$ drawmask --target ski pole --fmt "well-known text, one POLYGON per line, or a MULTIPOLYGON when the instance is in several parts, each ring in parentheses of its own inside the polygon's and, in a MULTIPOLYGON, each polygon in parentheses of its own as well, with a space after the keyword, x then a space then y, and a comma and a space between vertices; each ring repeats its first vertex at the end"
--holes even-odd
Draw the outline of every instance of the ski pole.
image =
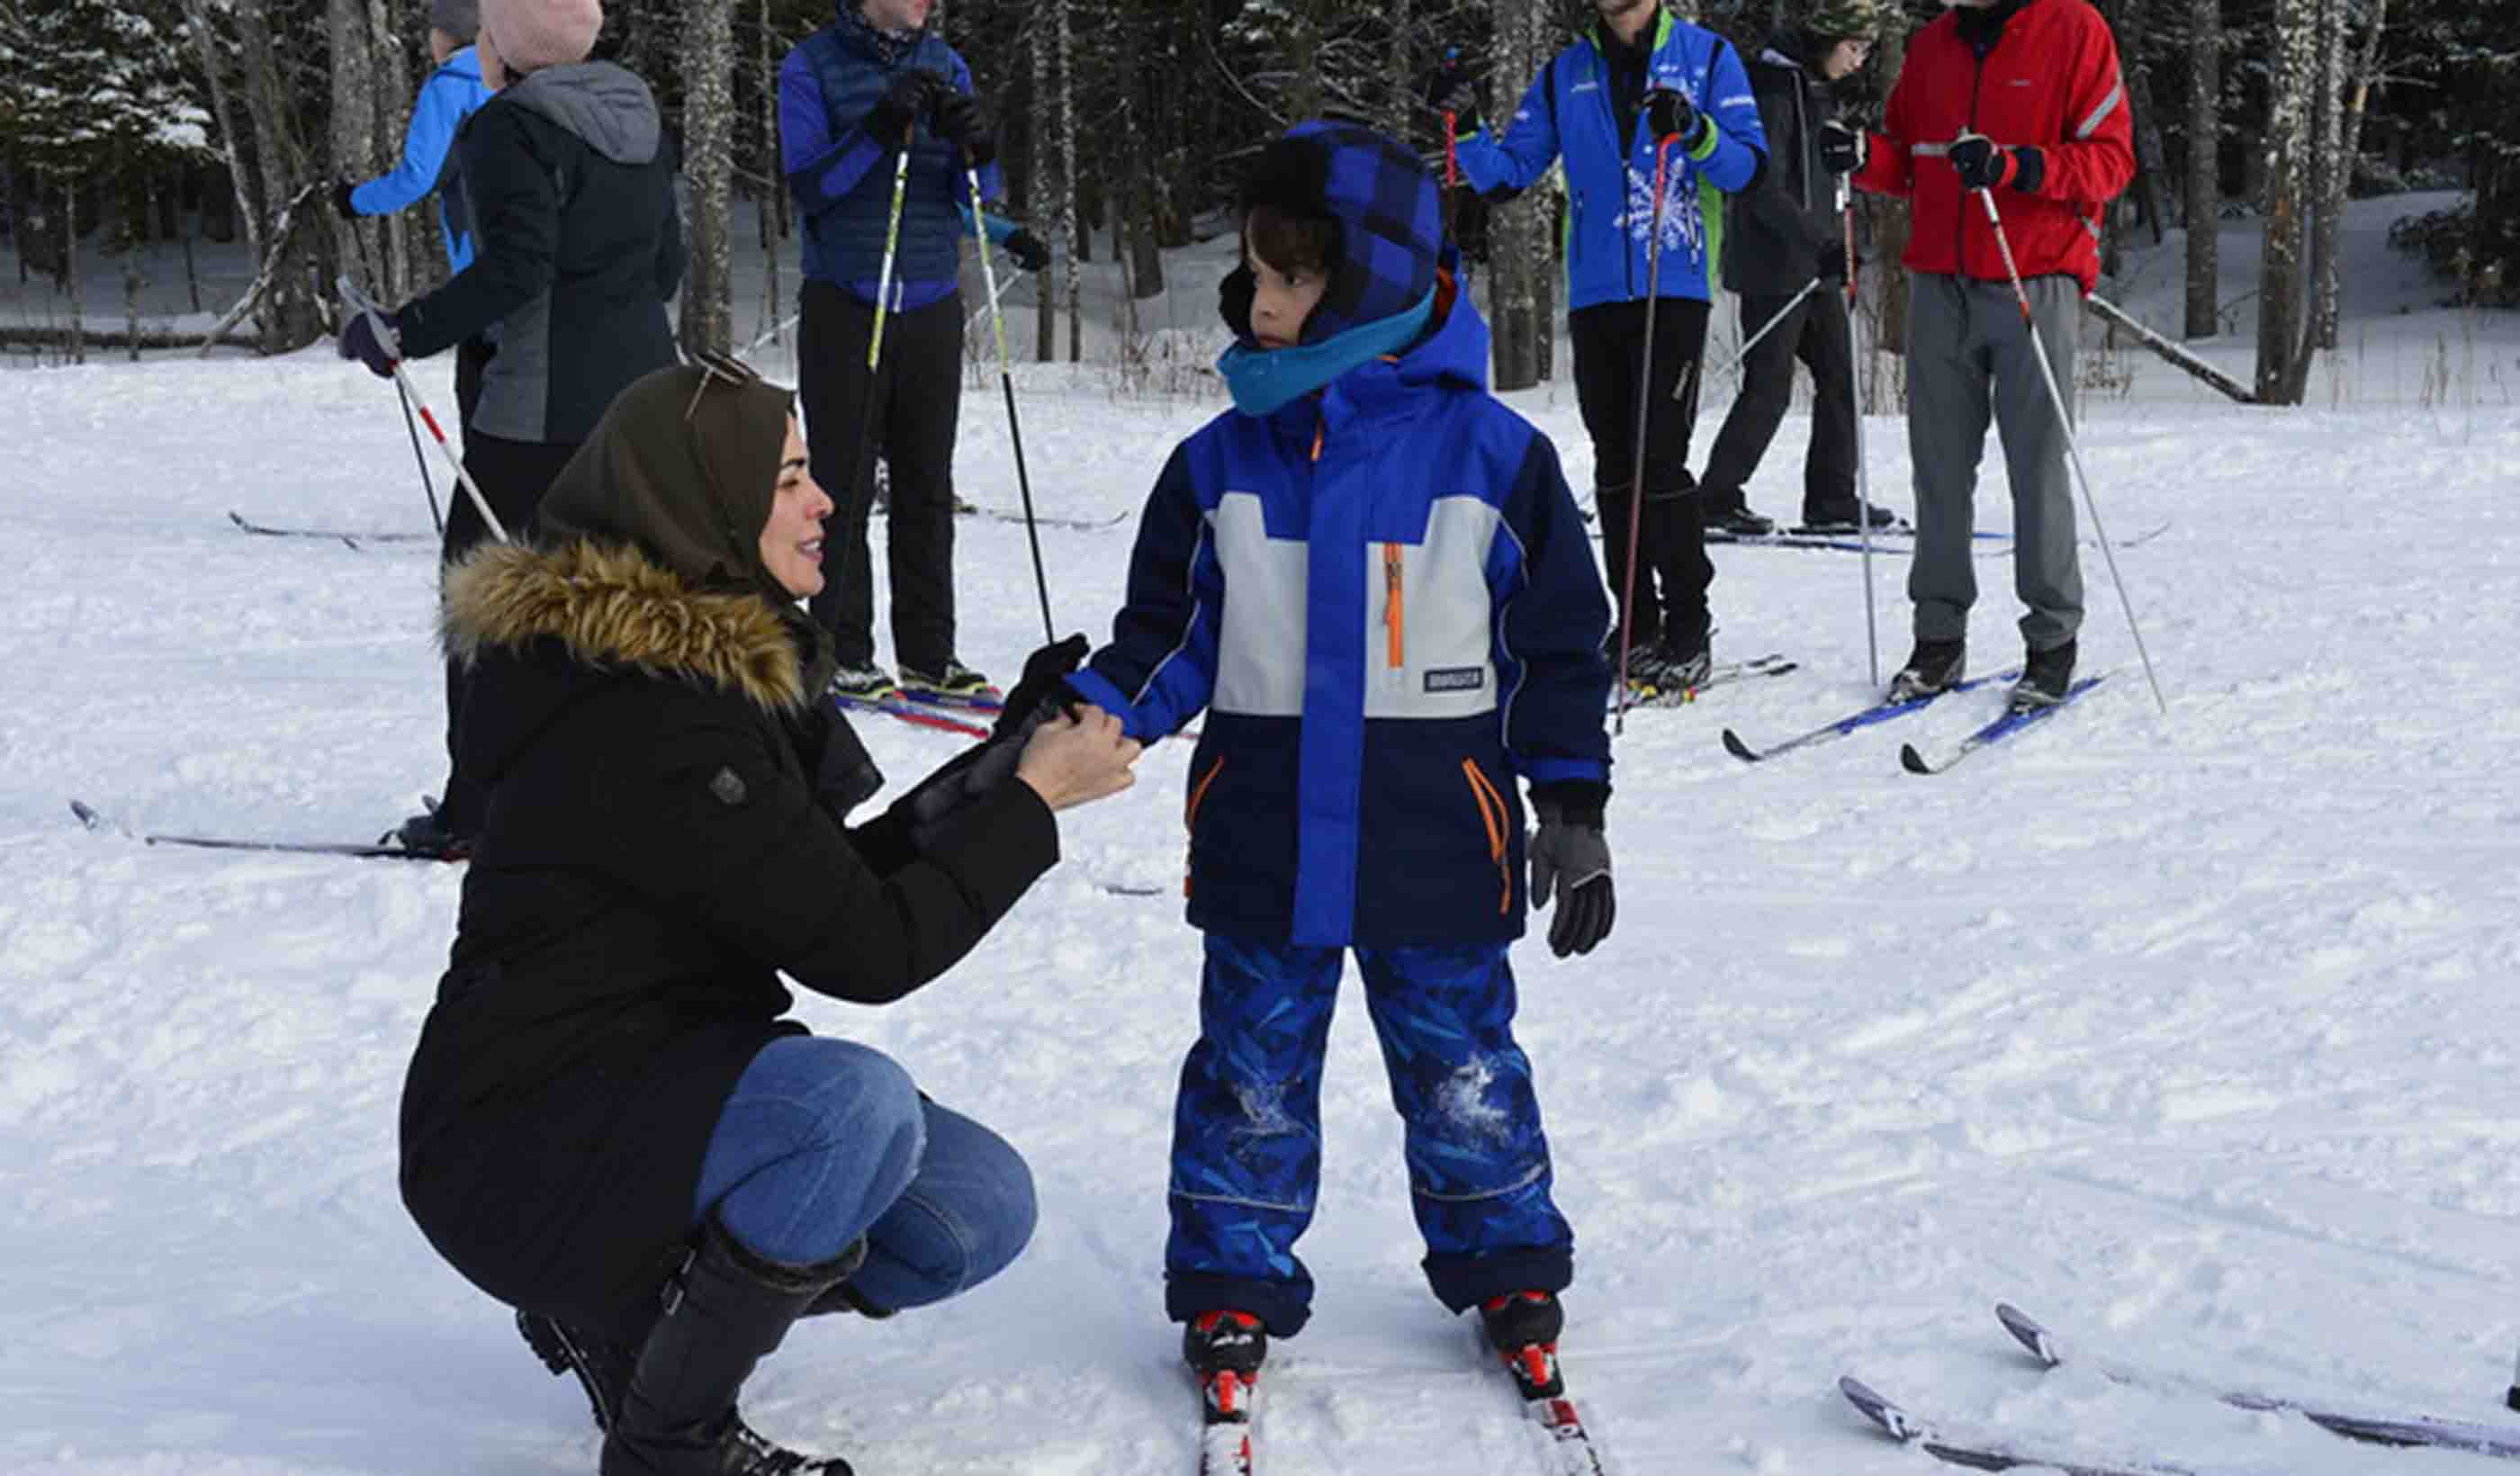
POLYGON ((2114 583, 2148 682, 2160 710, 2166 715, 2167 704, 2098 513, 2088 475, 2081 459, 2071 417, 2048 357, 1991 188, 1975 190, 1991 224, 2045 383, 2062 427, 2068 459, 2079 485, 2098 542, 2114 583))
MULTIPOLYGON (((398 354, 389 361, 392 374, 402 393, 416 407, 420 421, 427 425, 443 458, 447 461, 490 532, 502 543, 514 542, 464 465, 459 453, 453 448, 426 401, 413 387, 398 354)), ((365 294, 345 273, 337 278, 337 288, 347 307, 368 317, 379 343, 399 347, 395 336, 383 317, 381 305, 365 294)))
POLYGON ((1815 276, 1742 343, 1735 353, 1720 372, 1730 375, 1742 365, 1753 348, 1773 331, 1821 286, 1821 279, 1815 276))
POLYGON ((853 495, 863 488, 863 509, 872 510, 874 473, 877 462, 876 437, 878 408, 882 399, 879 378, 879 363, 905 197, 911 148, 915 141, 916 118, 904 126, 903 140, 896 164, 883 257, 867 356, 867 380, 853 473, 853 495))
POLYGON ((1657 296, 1668 152, 1677 137, 1666 135, 1657 141, 1650 235, 1648 239, 1648 288, 1643 318, 1643 340, 1637 399, 1635 441, 1630 487, 1629 530, 1621 596, 1618 678, 1619 699, 1614 718, 1614 736, 1623 736, 1625 714, 1630 704, 1628 678, 1633 629, 1632 613, 1641 527, 1647 423, 1651 404, 1651 374, 1653 362, 1655 302, 1657 296))
POLYGON ((878 366, 889 300, 905 197, 907 176, 916 124, 914 119, 905 129, 903 144, 897 158, 876 309, 867 361, 871 375, 878 366))
POLYGON ((1863 413, 1854 352, 1859 292, 1852 194, 1846 179, 1840 175, 1836 187, 1841 216, 1847 277, 1846 298, 1849 335, 1848 392, 1852 414, 1858 488, 1857 518, 1862 554, 1869 686, 1880 687, 1876 607, 1870 530, 1871 511, 1864 438, 1863 413))
POLYGON ((428 471, 425 452, 420 444, 418 431, 409 395, 398 381, 397 392, 411 443, 423 481, 425 494, 430 509, 433 528, 442 540, 444 533, 444 521, 434 496, 433 483, 428 471))
POLYGON ((983 208, 984 202, 976 165, 966 170, 970 192, 977 245, 989 296, 989 306, 1001 375, 1002 389, 1010 423, 1010 432, 1047 642, 1057 642, 1024 455, 1002 315, 997 305, 998 290, 983 208))

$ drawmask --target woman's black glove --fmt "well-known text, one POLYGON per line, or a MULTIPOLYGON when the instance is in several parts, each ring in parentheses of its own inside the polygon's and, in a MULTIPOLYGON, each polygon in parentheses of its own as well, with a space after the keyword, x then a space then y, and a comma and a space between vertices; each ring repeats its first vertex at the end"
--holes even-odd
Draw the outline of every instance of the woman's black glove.
POLYGON ((900 802, 913 845, 924 852, 950 819, 1012 778, 1033 730, 1061 714, 1069 698, 1063 679, 1082 662, 1091 646, 1081 633, 1037 650, 1026 661, 1023 674, 1006 699, 991 736, 922 782, 900 802))

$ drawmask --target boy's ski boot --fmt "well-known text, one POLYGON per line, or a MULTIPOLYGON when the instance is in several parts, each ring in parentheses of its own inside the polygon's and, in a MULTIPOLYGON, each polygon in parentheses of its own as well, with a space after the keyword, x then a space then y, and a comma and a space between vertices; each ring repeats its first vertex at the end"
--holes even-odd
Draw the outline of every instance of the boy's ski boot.
POLYGON ((1563 1326, 1563 1307, 1554 1293, 1535 1290, 1508 1294, 1483 1303, 1478 1309, 1486 1340, 1502 1359, 1525 1400, 1556 1399, 1564 1394, 1564 1385, 1558 1369, 1556 1345, 1563 1326))

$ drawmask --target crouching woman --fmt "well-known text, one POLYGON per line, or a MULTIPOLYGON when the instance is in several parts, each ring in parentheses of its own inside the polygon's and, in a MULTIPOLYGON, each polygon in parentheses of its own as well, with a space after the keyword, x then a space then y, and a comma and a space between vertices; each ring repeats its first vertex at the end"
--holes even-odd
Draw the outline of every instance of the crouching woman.
POLYGON ((828 639, 794 603, 820 589, 820 528, 832 504, 811 478, 788 395, 728 363, 657 371, 626 388, 544 498, 535 545, 485 547, 449 575, 443 636, 492 700, 461 738, 493 788, 448 968, 411 1064, 401 1106, 401 1185, 406 1205, 432 1245, 471 1281, 509 1306, 547 1364, 580 1374, 605 1429, 604 1476, 849 1471, 777 1448, 737 1417, 740 1387, 799 1316, 845 1310, 881 1315, 957 1295, 1008 1266, 1028 1238, 1036 1215, 1031 1180, 1015 1150, 986 1127, 927 1100, 902 1067, 870 1048, 807 1033, 780 977, 843 1001, 887 1004, 937 978, 973 947, 1059 857, 1055 812, 1127 788, 1138 749, 1106 715, 1056 716, 1018 687, 996 738, 939 772, 874 822, 851 829, 841 818, 881 782, 823 693, 833 663, 828 639))

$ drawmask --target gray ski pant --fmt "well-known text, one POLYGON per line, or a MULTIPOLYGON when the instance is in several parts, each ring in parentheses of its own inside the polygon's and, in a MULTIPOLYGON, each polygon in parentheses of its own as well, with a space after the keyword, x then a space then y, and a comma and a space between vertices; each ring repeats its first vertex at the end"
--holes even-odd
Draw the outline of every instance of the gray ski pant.
MULTIPOLYGON (((2075 639, 2085 611, 2066 435, 2033 355, 2032 342, 2009 284, 1912 272, 1907 339, 1908 425, 1913 473, 1916 536, 1909 582, 1917 641, 1963 640, 1977 590, 1972 553, 1973 496, 1990 418, 2001 435, 2010 482, 2016 592, 2026 610, 2018 624, 2027 649, 2044 651, 2075 639)), ((2080 308, 2078 282, 2068 276, 2048 274, 2023 284, 2058 387, 2072 407, 2080 308)))

